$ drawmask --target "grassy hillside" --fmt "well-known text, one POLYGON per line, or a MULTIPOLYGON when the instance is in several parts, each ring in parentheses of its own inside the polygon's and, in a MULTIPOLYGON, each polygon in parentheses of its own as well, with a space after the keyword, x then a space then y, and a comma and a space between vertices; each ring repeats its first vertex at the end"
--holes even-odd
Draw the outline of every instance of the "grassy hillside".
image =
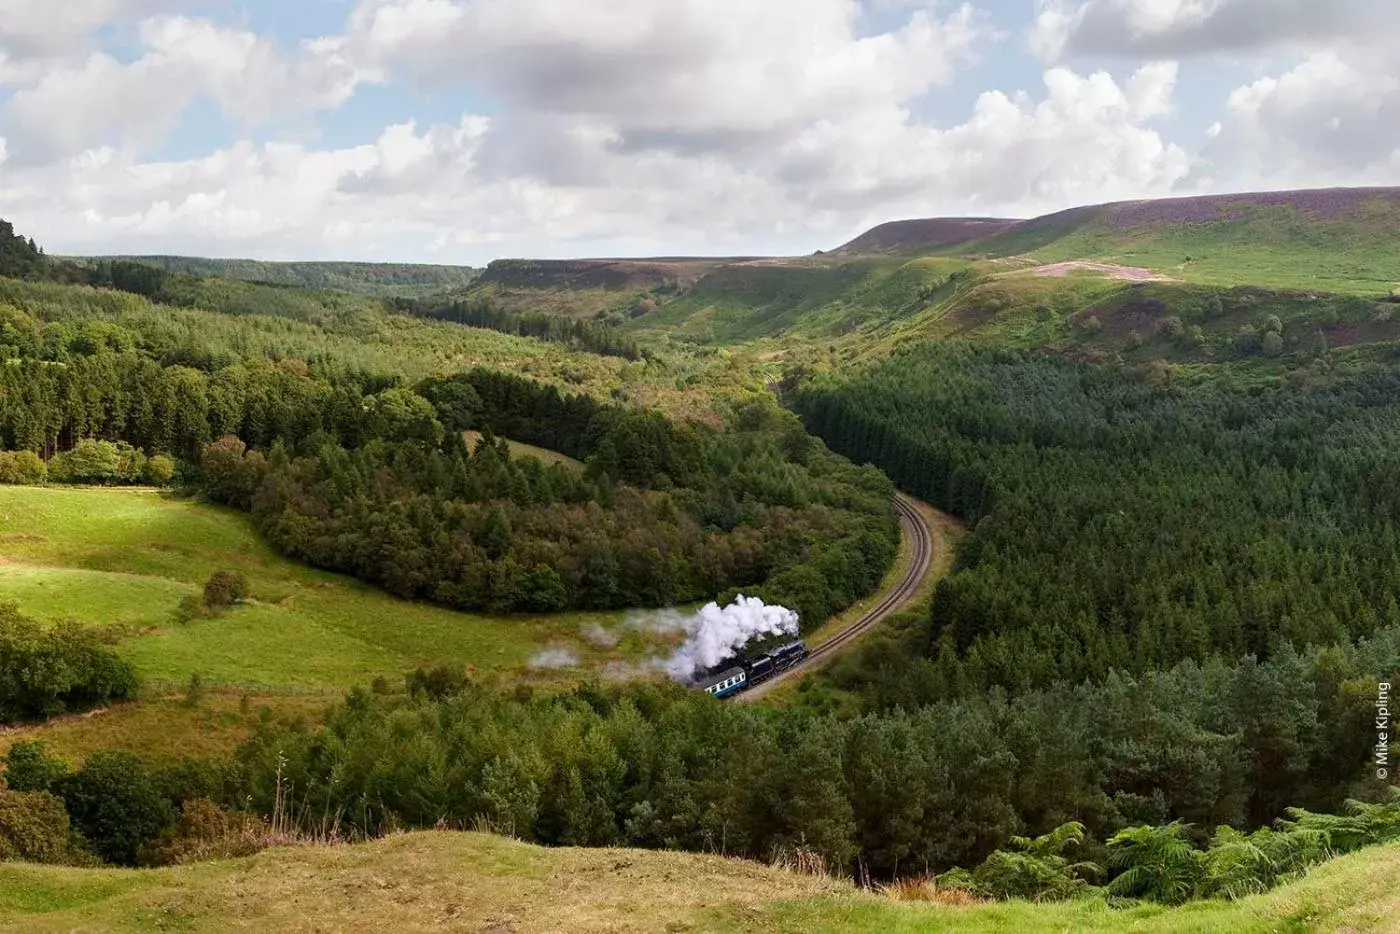
POLYGON ((338 262, 272 262, 242 259, 216 259, 176 256, 120 256, 100 258, 134 261, 158 267, 177 274, 221 277, 230 279, 317 290, 333 290, 381 296, 416 296, 465 286, 480 273, 472 267, 418 264, 338 262))
POLYGON ((953 337, 1108 354, 1139 351, 1168 316, 1202 326, 1207 340, 1180 347, 1159 344, 1135 355, 1197 363, 1229 357, 1237 330, 1274 314, 1284 321, 1287 351, 1303 349, 1321 328, 1330 347, 1394 339, 1381 306, 1400 286, 1400 189, 1345 189, 1158 200, 1085 207, 1022 222, 955 218, 885 223, 826 255, 782 260, 718 261, 700 265, 500 262, 467 291, 513 308, 608 319, 661 346, 754 344, 792 361, 835 350, 839 362, 883 354, 903 343, 953 337), (1226 307, 1209 322, 1200 314, 1217 294, 1226 307), (1092 315, 1104 326, 1102 335, 1079 328, 1092 315))
POLYGON ((26 614, 49 619, 69 617, 112 627, 122 651, 150 681, 182 685, 195 672, 213 685, 325 687, 365 683, 377 675, 398 676, 419 664, 447 661, 496 670, 524 667, 532 654, 554 639, 576 639, 580 618, 558 617, 495 619, 397 600, 374 588, 299 565, 277 555, 259 539, 246 517, 232 511, 144 491, 0 487, 4 564, 0 569, 0 599, 17 602, 26 614), (215 570, 240 570, 250 582, 253 601, 219 619, 173 624, 170 617, 181 597, 196 590, 215 570))
POLYGON ((1022 931, 1175 932, 1394 931, 1400 900, 1394 881, 1400 869, 1400 848, 1377 849, 1334 860, 1299 882, 1236 902, 1202 902, 1178 909, 1151 907, 1112 910, 1100 900, 1043 904, 1015 903, 956 906, 896 901, 838 882, 714 856, 604 849, 545 849, 479 833, 426 832, 397 836, 358 846, 278 848, 248 858, 153 870, 86 870, 11 864, 0 867, 0 929, 17 931, 272 930, 286 931, 447 929, 526 932, 781 931, 805 932, 1022 931))
POLYGON ((238 709, 240 695, 251 694, 287 712, 315 711, 314 695, 337 695, 345 688, 382 676, 396 683, 416 666, 438 663, 465 665, 484 677, 496 672, 539 682, 551 673, 530 669, 531 659, 546 648, 567 648, 583 665, 600 665, 649 651, 641 633, 629 633, 616 649, 599 649, 582 638, 585 626, 617 624, 620 614, 567 614, 536 617, 488 617, 403 601, 349 578, 318 571, 280 557, 259 538, 245 514, 151 491, 120 489, 61 489, 0 486, 0 601, 17 603, 24 613, 40 619, 72 618, 107 628, 120 653, 135 664, 151 698, 95 718, 72 718, 36 728, 59 748, 77 755, 104 742, 144 749, 176 728, 182 736, 227 727, 232 742, 257 712, 238 709), (177 623, 172 615, 183 596, 195 593, 215 570, 240 570, 249 581, 252 600, 219 618, 177 623), (195 673, 216 695, 203 710, 190 711, 166 695, 181 689, 195 673))

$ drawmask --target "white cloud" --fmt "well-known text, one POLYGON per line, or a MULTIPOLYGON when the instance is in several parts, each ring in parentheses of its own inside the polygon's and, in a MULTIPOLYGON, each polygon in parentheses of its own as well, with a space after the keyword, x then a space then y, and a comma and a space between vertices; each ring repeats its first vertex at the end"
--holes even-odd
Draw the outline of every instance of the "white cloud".
POLYGON ((145 16, 189 5, 189 0, 13 0, 0 0, 0 84, 29 82, 37 79, 56 62, 87 54, 92 48, 94 33, 101 28, 133 22, 145 16))
POLYGON ((1243 185, 1260 187, 1394 184, 1400 176, 1400 73, 1388 51, 1353 47, 1315 52, 1291 69, 1276 77, 1265 77, 1234 90, 1228 98, 1225 116, 1204 152, 1205 168, 1214 176, 1238 179, 1243 185))
MULTIPOLYGON (((1166 135, 1178 108, 1179 55, 1240 47, 1265 11, 1260 0, 1045 0, 1033 38, 1047 58, 1114 50, 1142 59, 1129 74, 1058 65, 1044 71, 1042 88, 989 90, 969 99, 962 117, 928 118, 950 112, 959 73, 997 40, 987 16, 954 0, 599 0, 358 0, 339 34, 284 48, 266 36, 184 15, 179 0, 76 0, 74 21, 26 42, 27 67, 0 118, 0 206, 25 231, 62 251, 181 252, 278 257, 416 258, 479 262, 501 255, 802 251, 839 242, 863 223, 930 214, 1034 214, 1079 204, 1171 194, 1184 189, 1396 180, 1400 175, 1397 70, 1368 29, 1366 41, 1337 38, 1379 8, 1376 0, 1336 0, 1338 16, 1323 27, 1295 0, 1268 5, 1278 21, 1259 25, 1260 43, 1312 42, 1297 65, 1243 85, 1199 126, 1215 120, 1196 158, 1166 135), (310 111, 333 112, 364 83, 412 82, 438 105, 469 93, 472 113, 441 122, 390 112, 354 146, 232 142, 310 111), (202 158, 154 163, 145 156, 196 99, 215 102, 233 130, 202 158), (95 29, 119 19, 132 27, 133 59, 88 46, 95 29)), ((28 30, 47 28, 27 0, 28 30)), ((22 69, 0 62, 0 79, 22 69)))
POLYGON ((137 150, 157 143, 174 126, 181 113, 201 96, 216 101, 227 115, 246 126, 310 109, 339 106, 366 76, 348 63, 336 39, 304 42, 297 58, 289 61, 272 42, 248 31, 224 28, 203 20, 161 15, 141 22, 138 35, 145 54, 128 63, 98 51, 81 62, 47 68, 36 81, 15 91, 5 113, 19 161, 41 161, 69 157, 89 147, 109 143, 137 150))
POLYGON ((195 161, 146 165, 110 147, 58 165, 29 167, 0 176, 0 201, 12 206, 21 227, 69 251, 184 252, 281 257, 418 258, 479 262, 501 255, 575 255, 606 252, 751 252, 758 249, 808 250, 843 239, 859 221, 937 212, 1032 213, 1082 201, 1166 193, 1187 171, 1188 159, 1144 123, 1170 104, 1173 69, 1151 64, 1121 86, 1105 73, 1082 76, 1062 67, 1047 71, 1043 95, 988 93, 980 97, 966 122, 945 129, 920 125, 903 106, 885 105, 817 121, 769 147, 737 151, 619 146, 617 130, 589 116, 547 120, 586 170, 573 180, 550 178, 529 163, 513 167, 488 159, 497 134, 516 132, 509 120, 470 115, 454 126, 391 125, 371 144, 322 152, 297 146, 235 146, 195 161))
POLYGON ((468 4, 436 0, 364 0, 352 16, 346 42, 357 60, 386 70, 405 69, 430 87, 462 81, 518 112, 595 118, 615 128, 620 146, 721 149, 773 140, 824 117, 839 116, 883 103, 907 101, 948 80, 986 33, 983 17, 966 5, 940 18, 926 9, 914 10, 900 29, 872 35, 858 34, 862 6, 855 0, 766 0, 761 4, 722 0, 617 0, 602 5, 556 0, 476 0, 468 4))
POLYGON ((1047 61, 1082 55, 1108 55, 1132 57, 1176 57, 1217 52, 1233 52, 1288 46, 1302 48, 1337 39, 1395 37, 1400 31, 1394 0, 1042 0, 1031 36, 1032 49, 1047 61))

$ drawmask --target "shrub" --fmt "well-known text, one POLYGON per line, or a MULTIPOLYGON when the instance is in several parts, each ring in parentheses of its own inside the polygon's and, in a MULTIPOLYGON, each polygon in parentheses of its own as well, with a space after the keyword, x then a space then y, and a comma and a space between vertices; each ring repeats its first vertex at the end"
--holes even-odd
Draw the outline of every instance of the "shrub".
POLYGON ((185 624, 197 619, 207 619, 212 618, 216 615, 206 604, 202 594, 186 594, 181 599, 172 615, 173 620, 179 624, 185 624))
POLYGON ((185 703, 190 706, 198 706, 203 700, 206 694, 206 690, 201 676, 197 672, 191 674, 190 678, 187 685, 185 695, 185 703))
POLYGON ((406 689, 410 695, 421 692, 431 699, 437 700, 459 694, 471 687, 471 681, 461 668, 440 664, 429 667, 421 667, 410 673, 406 678, 406 689))
POLYGON ((1141 826, 1124 829, 1109 839, 1110 865, 1122 872, 1108 886, 1112 895, 1140 898, 1165 904, 1180 904, 1193 896, 1204 879, 1204 855, 1193 848, 1186 836, 1188 828, 1179 821, 1161 826, 1141 826))
POLYGON ((947 887, 967 889, 984 897, 999 899, 1060 900, 1072 897, 1086 889, 1085 874, 1099 875, 1100 866, 1087 862, 1071 864, 1063 854, 1070 848, 1082 846, 1085 838, 1085 826, 1075 821, 1063 825, 1050 833, 1033 839, 1016 836, 1011 837, 1007 847, 994 852, 972 873, 954 870, 938 880, 947 887))
POLYGON ((48 792, 58 782, 70 774, 70 768, 64 760, 48 755, 45 745, 37 741, 20 741, 11 746, 4 758, 4 781, 11 790, 26 792, 48 792))
POLYGON ((235 761, 192 758, 184 758, 155 770, 152 776, 159 791, 167 800, 179 803, 201 798, 228 803, 238 798, 239 767, 235 761))
POLYGON ((1276 357, 1281 355, 1284 350, 1284 342, 1280 333, 1276 331, 1271 330, 1265 333, 1261 341, 1261 347, 1264 354, 1269 357, 1276 357))
POLYGON ((267 847, 270 836, 268 826, 252 815, 224 810, 208 798, 195 798, 185 802, 181 809, 179 823, 158 842, 151 845, 145 855, 147 862, 157 865, 176 865, 207 859, 235 858, 254 854, 267 847))
POLYGON ((125 442, 113 442, 95 439, 83 439, 71 450, 54 456, 48 467, 49 478, 59 482, 107 485, 146 482, 148 470, 148 459, 142 451, 125 442))
POLYGON ((130 664, 99 643, 96 631, 68 622, 49 629, 21 615, 13 605, 0 605, 0 723, 52 716, 72 710, 88 709, 108 701, 133 697, 137 687, 136 675, 130 664))
POLYGON ((47 466, 41 458, 32 451, 25 450, 13 452, 0 452, 0 484, 38 485, 45 482, 48 474, 47 466))
POLYGON ((1245 325, 1238 331, 1235 340, 1235 347, 1239 353, 1246 355, 1256 352, 1260 346, 1260 336, 1253 326, 1245 325))
POLYGON ((1177 316, 1168 316, 1161 321, 1161 330, 1164 335, 1173 340, 1180 338, 1186 329, 1181 318, 1177 316))
POLYGON ((204 585, 203 595, 204 605, 212 610, 217 611, 243 601, 247 595, 247 581, 241 573, 234 571, 219 571, 212 575, 204 585))
POLYGON ((58 787, 72 822, 100 857, 111 863, 132 866, 139 864, 142 848, 156 839, 174 824, 176 815, 170 803, 161 793, 144 763, 130 752, 100 751, 89 757, 82 769, 60 782, 58 787))
POLYGON ((156 455, 147 461, 144 480, 149 483, 156 486, 169 486, 174 479, 176 471, 176 461, 168 455, 156 455))
POLYGON ((1082 321, 1081 327, 1086 334, 1093 335, 1099 333, 1102 328, 1102 324, 1099 318, 1094 315, 1090 315, 1082 321))
POLYGON ((71 853, 71 833, 69 816, 62 801, 51 794, 41 791, 22 791, 0 788, 0 861, 17 860, 40 863, 59 863, 69 861, 71 853))

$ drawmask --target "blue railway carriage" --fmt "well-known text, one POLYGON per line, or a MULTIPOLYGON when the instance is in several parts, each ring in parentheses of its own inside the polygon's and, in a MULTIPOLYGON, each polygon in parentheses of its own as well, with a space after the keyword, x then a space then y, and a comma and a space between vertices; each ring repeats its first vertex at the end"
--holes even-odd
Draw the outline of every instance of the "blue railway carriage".
POLYGON ((697 683, 697 687, 718 698, 722 698, 743 690, 748 686, 748 675, 744 667, 736 666, 706 677, 697 683))
POLYGON ((728 697, 761 683, 795 666, 810 654, 804 642, 798 641, 774 649, 751 659, 743 660, 737 665, 703 678, 696 683, 697 687, 718 698, 728 697))

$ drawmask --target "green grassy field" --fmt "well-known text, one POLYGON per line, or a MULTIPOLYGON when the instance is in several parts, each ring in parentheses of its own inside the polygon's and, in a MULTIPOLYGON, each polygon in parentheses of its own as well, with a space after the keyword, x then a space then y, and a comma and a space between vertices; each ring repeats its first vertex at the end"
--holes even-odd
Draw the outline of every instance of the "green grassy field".
POLYGON ((1325 863, 1303 880, 1238 902, 1201 902, 1173 910, 1152 906, 1113 910, 1099 899, 1047 904, 1013 903, 953 906, 892 900, 829 878, 806 876, 718 856, 602 849, 541 848, 478 833, 426 832, 395 836, 359 846, 274 848, 252 857, 154 870, 90 870, 10 864, 0 867, 0 929, 16 931, 221 931, 233 929, 292 931, 452 930, 538 932, 870 932, 1179 932, 1394 931, 1400 921, 1400 847, 1376 848, 1325 863))
MULTIPOLYGON (((278 556, 258 536, 245 515, 151 490, 0 487, 0 601, 16 603, 25 614, 44 620, 75 619, 107 630, 118 652, 134 664, 143 682, 143 700, 93 716, 63 718, 22 732, 51 742, 73 758, 108 744, 160 755, 184 752, 192 736, 208 736, 211 749, 224 749, 246 734, 261 706, 270 705, 280 714, 315 713, 350 686, 365 685, 380 675, 395 683, 420 664, 450 663, 465 666, 477 676, 546 685, 607 664, 655 654, 660 644, 640 631, 625 631, 615 648, 599 648, 582 637, 585 626, 617 627, 623 613, 595 613, 494 617, 399 600, 353 579, 313 569, 278 556), (171 616, 183 596, 196 593, 213 572, 228 569, 245 574, 252 599, 217 618, 178 623, 171 616), (545 649, 568 649, 579 666, 534 669, 531 660, 545 649), (177 696, 195 673, 212 693, 202 708, 188 708, 177 696)), ((22 734, 0 735, 0 748, 22 734)))
POLYGON ((213 686, 324 688, 366 683, 376 675, 397 676, 421 664, 452 661, 483 670, 520 670, 543 646, 564 643, 587 655, 589 647, 577 636, 582 624, 615 621, 616 614, 493 618, 398 600, 348 578, 307 568, 274 554, 239 513, 150 491, 0 487, 0 599, 15 602, 29 615, 47 619, 75 618, 87 623, 113 627, 121 649, 150 683, 182 684, 195 672, 213 686), (219 618, 178 624, 170 619, 182 595, 193 593, 214 571, 239 570, 249 579, 252 600, 219 618))
POLYGON ((971 248, 1001 256, 1027 255, 1045 263, 1088 260, 1147 268, 1190 282, 1218 286, 1253 285, 1364 296, 1382 296, 1400 284, 1400 263, 1396 250, 1400 224, 1391 206, 1383 212, 1364 217, 1330 220, 1312 219, 1286 207, 1255 208, 1242 218, 1204 223, 1167 223, 1122 227, 1098 221, 1070 226, 1034 243, 1015 231, 971 248))

